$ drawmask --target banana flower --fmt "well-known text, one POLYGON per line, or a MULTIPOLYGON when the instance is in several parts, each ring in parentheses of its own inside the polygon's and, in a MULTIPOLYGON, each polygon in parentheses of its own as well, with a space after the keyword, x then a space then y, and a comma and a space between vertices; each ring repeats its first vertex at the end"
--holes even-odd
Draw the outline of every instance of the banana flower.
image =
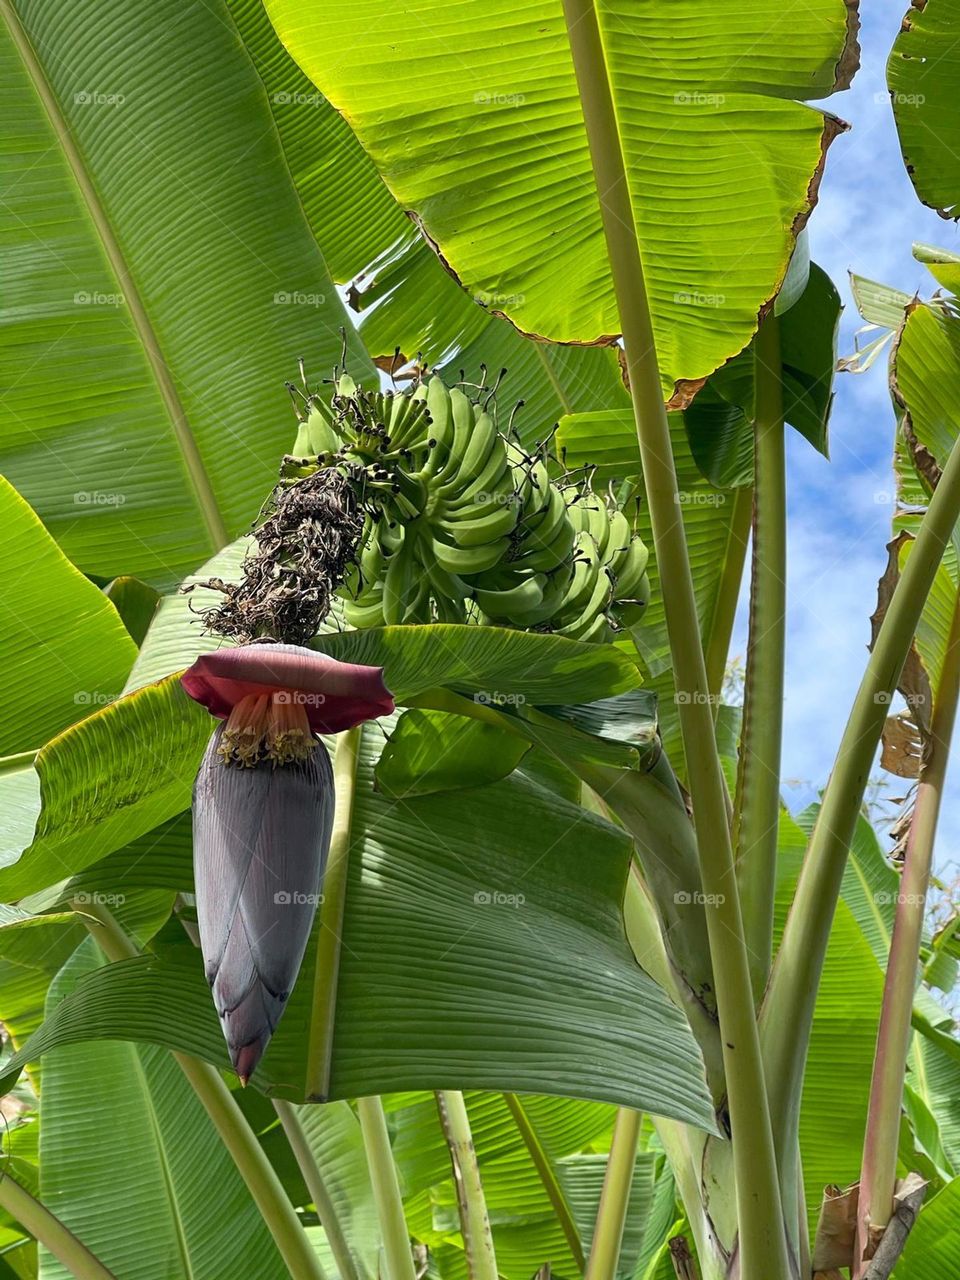
POLYGON ((181 678, 185 691, 219 719, 201 764, 193 792, 194 871, 199 931, 205 969, 234 1067, 243 1085, 253 1073, 282 1014, 299 971, 320 897, 334 814, 333 774, 327 750, 316 735, 336 733, 393 711, 394 701, 383 681, 382 668, 342 663, 302 646, 256 642, 200 656, 181 678))

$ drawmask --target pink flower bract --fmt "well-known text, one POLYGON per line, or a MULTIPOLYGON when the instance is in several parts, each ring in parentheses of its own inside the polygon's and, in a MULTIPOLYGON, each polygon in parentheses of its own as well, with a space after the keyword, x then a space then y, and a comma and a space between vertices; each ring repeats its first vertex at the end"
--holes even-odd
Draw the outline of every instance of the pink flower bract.
POLYGON ((384 683, 382 668, 341 662, 305 647, 284 644, 264 643, 224 649, 199 657, 181 678, 185 691, 218 718, 226 720, 237 703, 252 694, 274 694, 280 690, 292 694, 303 707, 312 730, 318 733, 336 733, 368 720, 393 713, 395 701, 384 683))

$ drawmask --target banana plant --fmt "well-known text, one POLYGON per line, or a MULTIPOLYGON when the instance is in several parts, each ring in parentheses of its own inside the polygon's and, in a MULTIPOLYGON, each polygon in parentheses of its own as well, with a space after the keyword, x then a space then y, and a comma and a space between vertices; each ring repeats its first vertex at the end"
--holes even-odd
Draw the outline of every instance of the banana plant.
MULTIPOLYGON (((5 729, 0 1014, 11 1042, 0 1066, 12 1118, 0 1191, 0 1267, 22 1276, 195 1276, 245 1264, 266 1275, 680 1278, 927 1277, 955 1266, 957 1040, 937 991, 951 984, 956 929, 926 927, 923 913, 955 700, 958 321, 953 299, 910 300, 871 285, 869 320, 889 324, 901 502, 867 668, 822 802, 795 821, 781 806, 787 425, 825 452, 839 302, 802 236, 838 120, 801 103, 846 87, 856 67, 855 14, 842 0, 756 6, 735 25, 719 5, 647 10, 578 0, 417 7, 402 23, 377 0, 334 14, 312 3, 230 1, 183 15, 137 7, 52 23, 44 0, 4 0, 5 38, 22 133, 9 207, 14 235, 45 250, 17 258, 18 313, 4 334, 18 373, 3 502, 14 531, 1 560, 12 622, 0 642, 16 687, 5 729), (861 809, 880 740, 918 788, 892 864, 861 809), (749 534, 751 620, 742 708, 721 699, 749 534), (39 164, 59 217, 51 234, 26 177, 39 164), (284 379, 301 354, 293 433, 280 416, 284 379), (132 1137, 104 1146, 113 1106, 132 1137), (358 337, 347 323, 333 281, 361 314, 358 337), (140 187, 127 180, 140 153, 152 160, 140 187), (117 1178, 133 1141, 139 1176, 117 1178), (887 715, 898 688, 911 715, 887 715), (58 260, 77 289, 69 310, 58 260)), ((931 139, 951 137, 951 2, 931 0, 907 18, 890 63, 895 114, 920 197, 950 211, 959 197, 931 139)), ((951 254, 922 250, 942 288, 958 283, 951 254)))

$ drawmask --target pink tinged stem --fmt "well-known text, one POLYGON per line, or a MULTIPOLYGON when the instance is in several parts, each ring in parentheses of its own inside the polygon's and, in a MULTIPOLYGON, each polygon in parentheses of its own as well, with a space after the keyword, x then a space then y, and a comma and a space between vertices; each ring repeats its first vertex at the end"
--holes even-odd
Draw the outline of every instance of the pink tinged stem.
POLYGON ((902 1097, 924 916, 935 837, 960 687, 960 599, 958 595, 931 721, 930 736, 916 798, 897 904, 886 974, 865 1137, 858 1213, 854 1276, 861 1277, 893 1212, 902 1097))

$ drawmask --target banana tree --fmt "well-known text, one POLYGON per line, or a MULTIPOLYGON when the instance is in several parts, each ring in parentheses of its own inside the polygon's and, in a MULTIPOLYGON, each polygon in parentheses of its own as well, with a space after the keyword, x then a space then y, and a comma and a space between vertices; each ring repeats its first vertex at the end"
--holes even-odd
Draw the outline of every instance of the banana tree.
MULTIPOLYGON (((25 1117, 12 1130, 1 1248, 15 1274, 40 1274, 193 1276, 255 1256, 258 1274, 440 1276, 799 1276, 851 1266, 862 1275, 944 1273, 957 1171, 950 1096, 957 1055, 948 1014, 912 977, 919 950, 929 983, 947 981, 954 932, 926 935, 921 914, 955 693, 949 602, 960 489, 953 417, 960 345, 952 303, 884 299, 892 323, 899 484, 910 509, 882 585, 871 656, 823 802, 795 824, 779 803, 785 597, 785 426, 824 449, 839 301, 802 239, 837 120, 799 103, 846 86, 856 64, 853 11, 839 1, 753 8, 741 24, 692 4, 660 15, 630 4, 418 5, 401 23, 374 0, 340 13, 273 0, 174 15, 125 10, 123 39, 109 39, 99 12, 51 27, 44 3, 3 6, 28 147, 42 148, 74 278, 88 268, 104 310, 66 313, 47 259, 23 257, 23 311, 8 351, 68 351, 57 375, 88 410, 62 440, 63 399, 25 373, 8 469, 51 533, 12 488, 3 494, 20 536, 8 546, 9 664, 18 682, 1 777, 8 813, 0 889, 14 906, 0 928, 4 1022, 14 1043, 1 1075, 25 1117), (907 696, 924 761, 907 852, 908 894, 859 811, 895 688, 907 696), (143 1175, 121 1192, 131 1215, 148 1203, 155 1249, 115 1227, 117 1149, 85 1159, 77 1098, 97 1134, 114 1094, 129 1117, 143 1175), (721 689, 751 521, 751 627, 743 710, 722 705, 721 689), (331 715, 348 670, 381 693, 352 722, 331 715), (280 379, 301 352, 296 438, 279 420, 280 379), (235 988, 255 972, 266 1021, 237 1021, 235 988), (229 868, 256 831, 266 832, 260 882, 229 868), (202 1213, 198 1170, 216 1168, 218 1213, 202 1213), (335 278, 363 316, 345 345, 335 278), (35 637, 65 675, 41 694, 35 637), (938 1191, 903 1248, 918 1198, 913 1171, 938 1191), (137 147, 155 162, 141 190, 124 180, 137 147), (69 461, 51 486, 35 441, 69 461), (138 458, 107 447, 104 422, 115 421, 138 458), (235 920, 258 921, 243 952, 229 948, 235 920), (191 568, 182 591, 157 599, 131 572, 167 588, 191 568), (862 1193, 821 1195, 825 1183, 854 1183, 863 1163, 862 1193), (277 197, 268 213, 255 195, 265 172, 277 197), (199 768, 195 849, 187 812, 199 768), (212 111, 211 74, 230 108, 212 111), (253 538, 229 542, 260 509, 253 538), (231 1062, 249 1089, 226 1088, 231 1062), (185 84, 201 126, 178 103, 185 84), (374 364, 396 379, 377 392, 374 364)), ((908 155, 906 40, 949 38, 951 5, 933 0, 897 41, 890 81, 908 155)), ((23 182, 13 222, 25 237, 36 217, 23 182)))

